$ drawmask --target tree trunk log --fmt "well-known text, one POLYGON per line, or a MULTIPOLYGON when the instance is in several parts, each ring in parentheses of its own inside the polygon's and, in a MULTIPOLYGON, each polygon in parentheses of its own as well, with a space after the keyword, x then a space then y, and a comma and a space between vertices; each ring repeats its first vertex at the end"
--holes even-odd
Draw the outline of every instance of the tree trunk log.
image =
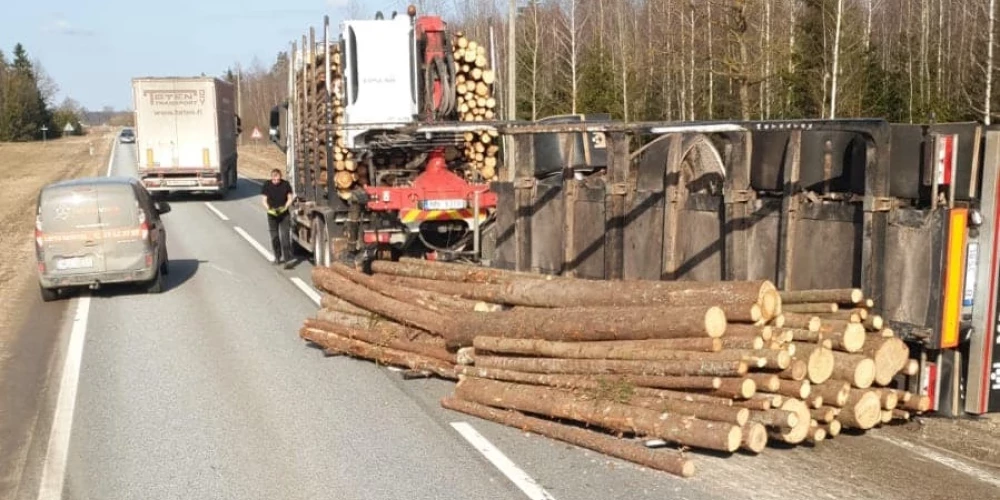
POLYGON ((867 336, 864 328, 861 324, 855 323, 837 323, 831 324, 825 321, 820 328, 822 339, 830 339, 834 349, 850 353, 857 353, 863 348, 867 336))
POLYGON ((820 408, 811 410, 811 414, 812 418, 820 422, 824 423, 828 423, 832 421, 836 418, 838 412, 834 407, 825 406, 820 408))
POLYGON ((771 434, 777 438, 791 444, 797 444, 803 441, 807 436, 810 426, 811 417, 809 408, 800 400, 789 398, 782 403, 780 409, 790 412, 796 413, 798 417, 798 423, 790 428, 783 428, 771 434))
POLYGON ((746 378, 753 380, 757 389, 762 391, 773 392, 777 391, 780 386, 780 381, 778 376, 774 374, 764 373, 748 373, 746 378))
POLYGON ((683 477, 693 477, 695 468, 693 462, 681 452, 672 450, 651 450, 640 444, 587 430, 521 414, 517 412, 499 410, 480 404, 449 397, 442 399, 441 404, 445 408, 499 423, 521 430, 541 435, 651 468, 683 477))
POLYGON ((758 337, 762 338, 765 342, 771 340, 772 336, 772 329, 768 326, 760 326, 736 323, 727 325, 727 328, 724 337, 727 338, 751 338, 758 337))
POLYGON ((818 331, 822 322, 818 316, 798 314, 795 313, 783 312, 781 316, 783 319, 783 323, 780 328, 793 329, 803 329, 814 332, 818 331))
POLYGON ((799 416, 796 412, 778 409, 763 411, 753 411, 750 417, 750 421, 759 423, 769 427, 773 427, 794 428, 799 422, 799 416))
POLYGON ((836 351, 832 351, 835 362, 832 378, 848 381, 855 387, 862 389, 870 388, 874 381, 875 375, 875 365, 874 360, 861 354, 849 354, 836 351))
POLYGON ((896 337, 884 338, 873 337, 868 340, 861 353, 873 359, 875 366, 875 375, 874 380, 876 384, 884 386, 890 384, 895 376, 905 368, 910 359, 908 346, 900 339, 896 337))
POLYGON ((756 385, 753 380, 746 378, 722 377, 720 387, 708 393, 718 397, 726 397, 736 399, 748 399, 754 395, 756 391, 756 385))
POLYGON ((838 311, 838 305, 835 303, 801 303, 797 304, 791 303, 786 304, 782 303, 782 311, 800 314, 816 314, 833 313, 838 311))
POLYGON ((413 370, 430 372, 447 379, 457 379, 454 366, 440 360, 408 352, 387 348, 374 346, 365 342, 346 338, 320 330, 305 328, 305 332, 300 331, 300 336, 316 343, 328 350, 377 361, 381 363, 407 367, 413 370))
POLYGON ((752 410, 759 410, 757 411, 770 410, 772 407, 772 403, 770 399, 752 399, 737 401, 733 401, 732 406, 746 408, 752 410))
POLYGON ((862 429, 871 429, 881 421, 882 414, 881 403, 877 394, 873 391, 859 390, 852 390, 850 396, 838 415, 837 419, 845 426, 862 429))
POLYGON ((821 384, 811 386, 811 394, 822 396, 826 406, 843 407, 846 403, 851 391, 851 386, 848 382, 828 381, 821 384))
POLYGON ((741 428, 743 436, 740 448, 755 454, 762 452, 766 447, 768 441, 768 437, 766 429, 764 425, 754 422, 749 422, 741 428))
POLYGON ((384 334, 384 332, 357 328, 352 328, 320 320, 306 319, 305 326, 310 329, 324 331, 348 339, 359 340, 377 347, 385 347, 406 352, 410 352, 424 356, 437 359, 453 365, 457 363, 456 355, 448 351, 442 347, 410 341, 384 334))
POLYGON ((472 343, 477 350, 498 353, 528 355, 543 357, 583 359, 621 359, 628 360, 693 359, 689 357, 676 357, 674 353, 680 351, 697 359, 697 351, 712 352, 720 350, 722 340, 714 338, 646 340, 628 341, 584 342, 564 342, 533 339, 513 339, 477 336, 472 343))
POLYGON ((861 303, 864 298, 863 290, 859 289, 828 289, 826 290, 781 291, 780 295, 783 303, 794 304, 804 303, 827 302, 842 304, 854 304, 861 303))
POLYGON ((811 383, 816 384, 821 384, 830 379, 834 372, 836 361, 833 351, 818 344, 798 343, 796 346, 796 358, 805 360, 807 365, 807 376, 811 383))
POLYGON ((718 422, 712 422, 639 408, 614 402, 597 400, 581 401, 572 394, 556 389, 539 386, 530 386, 473 378, 465 378, 456 385, 455 392, 458 398, 480 404, 567 419, 599 426, 619 432, 630 432, 655 437, 689 446, 731 452, 738 448, 742 440, 740 427, 718 422))
POLYGON ((794 358, 788 368, 780 372, 778 375, 782 379, 798 381, 804 380, 808 375, 808 363, 802 359, 794 358))
POLYGON ((661 412, 668 412, 679 415, 693 417, 704 420, 729 423, 741 426, 746 424, 750 415, 750 409, 708 403, 684 401, 679 399, 634 396, 626 400, 627 404, 661 412))
MULTIPOLYGON (((760 337, 730 337, 727 331, 723 338, 719 339, 721 342, 721 347, 724 349, 762 349, 764 346, 764 340, 760 337)), ((729 325, 730 328, 735 325, 729 325)))
POLYGON ((386 319, 372 316, 363 317, 322 309, 317 312, 316 319, 350 328, 369 330, 385 336, 413 341, 444 348, 446 343, 443 338, 425 331, 404 326, 386 319))
POLYGON ((665 362, 659 361, 625 360, 557 359, 545 358, 478 356, 475 365, 482 367, 536 373, 589 374, 675 376, 689 375, 706 376, 741 376, 747 373, 747 363, 739 361, 675 361, 665 362))

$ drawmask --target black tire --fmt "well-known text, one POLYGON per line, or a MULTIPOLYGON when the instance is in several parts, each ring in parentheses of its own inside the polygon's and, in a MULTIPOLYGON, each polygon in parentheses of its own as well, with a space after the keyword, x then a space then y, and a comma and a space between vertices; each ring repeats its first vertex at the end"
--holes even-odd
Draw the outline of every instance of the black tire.
POLYGON ((238 183, 238 172, 235 164, 230 171, 230 180, 231 180, 229 188, 231 190, 236 190, 238 183))
POLYGON ((160 273, 163 275, 168 275, 169 273, 169 267, 168 262, 169 262, 167 258, 165 258, 161 264, 160 267, 160 273))
POLYGON ((314 266, 319 267, 330 266, 329 252, 328 233, 325 221, 320 217, 315 217, 312 222, 313 256, 314 266))
POLYGON ((39 286, 41 299, 45 302, 52 302, 60 299, 59 289, 50 289, 39 286))
POLYGON ((164 282, 162 270, 159 267, 153 279, 148 283, 147 288, 147 292, 151 294, 158 294, 164 292, 164 282))

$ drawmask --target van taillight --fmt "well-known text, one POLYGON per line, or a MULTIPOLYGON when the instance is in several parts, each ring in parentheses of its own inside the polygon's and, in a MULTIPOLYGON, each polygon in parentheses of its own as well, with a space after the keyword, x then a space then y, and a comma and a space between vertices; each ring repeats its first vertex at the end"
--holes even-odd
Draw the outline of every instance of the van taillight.
POLYGON ((141 222, 139 227, 140 231, 140 239, 147 240, 149 237, 149 226, 147 222, 143 221, 144 222, 141 222))
POLYGON ((41 216, 37 214, 36 219, 35 232, 35 240, 36 244, 40 249, 43 245, 44 241, 44 237, 42 229, 42 223, 41 216))

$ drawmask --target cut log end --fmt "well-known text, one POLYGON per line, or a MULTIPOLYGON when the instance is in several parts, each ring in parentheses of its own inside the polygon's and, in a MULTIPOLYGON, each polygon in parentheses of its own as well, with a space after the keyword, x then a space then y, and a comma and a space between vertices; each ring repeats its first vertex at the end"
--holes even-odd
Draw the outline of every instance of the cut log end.
POLYGON ((743 426, 742 431, 742 444, 741 448, 756 454, 762 452, 766 447, 768 440, 768 436, 767 431, 764 425, 756 422, 751 422, 743 426))
POLYGON ((708 309, 705 314, 705 329, 709 337, 718 338, 722 336, 725 332, 727 324, 726 314, 722 308, 713 306, 708 309))
POLYGON ((733 452, 737 450, 740 446, 742 442, 743 438, 743 433, 740 427, 736 426, 732 426, 727 436, 727 443, 728 451, 733 452))

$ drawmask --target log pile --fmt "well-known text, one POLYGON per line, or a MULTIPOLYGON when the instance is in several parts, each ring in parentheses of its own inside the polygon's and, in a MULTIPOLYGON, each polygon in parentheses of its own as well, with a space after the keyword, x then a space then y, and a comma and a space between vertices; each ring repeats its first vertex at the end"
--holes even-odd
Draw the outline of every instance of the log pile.
POLYGON ((313 281, 325 294, 318 317, 307 319, 299 335, 333 353, 344 354, 402 367, 410 374, 458 380, 454 395, 441 401, 446 408, 520 428, 684 477, 694 473, 691 454, 677 450, 650 450, 643 445, 644 439, 657 439, 684 448, 757 454, 770 443, 812 444, 837 436, 845 428, 866 430, 928 410, 928 398, 890 387, 897 375, 912 370, 906 345, 874 318, 866 299, 852 291, 779 292, 770 282, 606 282, 544 276, 406 259, 400 262, 373 262, 371 275, 340 265, 313 269, 313 281), (847 309, 857 316, 830 316, 847 309))
MULTIPOLYGON (((493 91, 495 76, 494 70, 490 67, 486 46, 469 39, 463 32, 457 32, 453 40, 453 52, 456 77, 456 89, 459 120, 467 122, 495 120, 496 101, 493 91)), ((497 175, 497 158, 500 150, 497 131, 484 131, 482 132, 467 132, 464 137, 465 141, 464 157, 471 167, 470 171, 477 172, 483 181, 493 181, 497 175)))

